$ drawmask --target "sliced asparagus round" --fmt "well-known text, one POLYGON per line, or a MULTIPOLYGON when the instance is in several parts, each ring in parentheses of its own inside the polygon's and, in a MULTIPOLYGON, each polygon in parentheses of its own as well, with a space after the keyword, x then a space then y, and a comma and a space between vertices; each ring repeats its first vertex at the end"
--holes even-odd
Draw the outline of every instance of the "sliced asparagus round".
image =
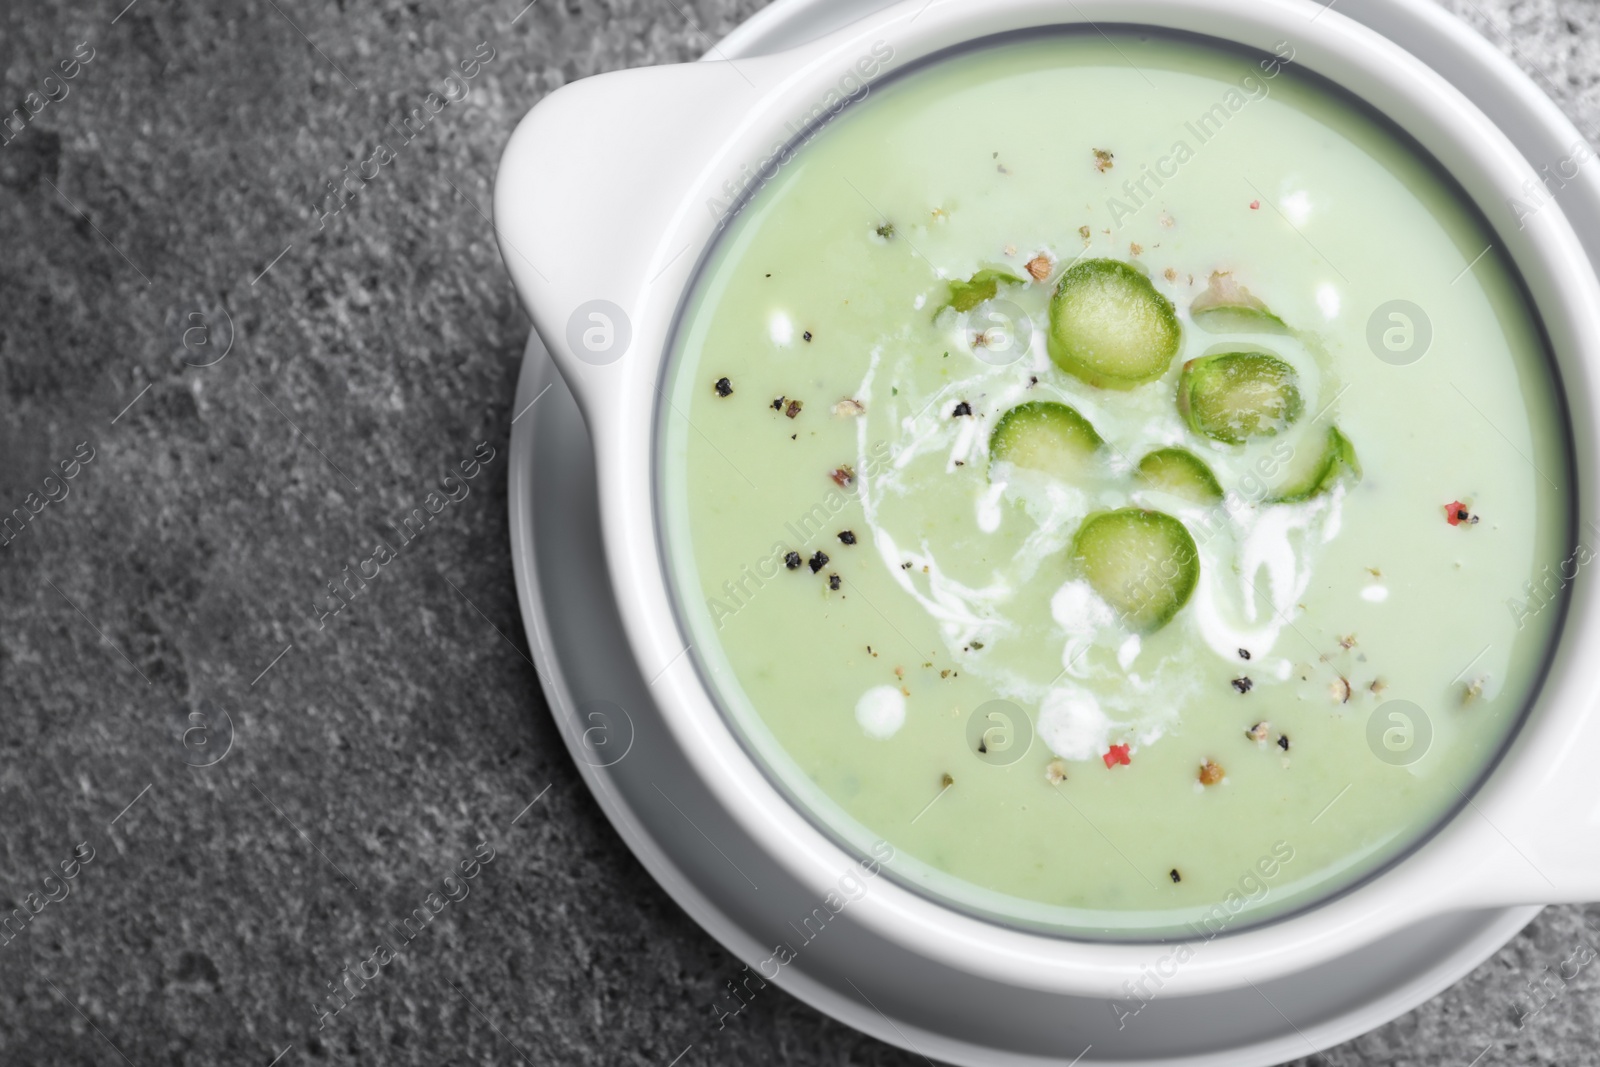
POLYGON ((1040 471, 1067 481, 1075 478, 1104 447, 1104 441, 1089 422, 1074 408, 1058 402, 1040 401, 1025 403, 1012 408, 1003 415, 991 436, 989 448, 991 463, 1008 462, 1018 467, 1040 471))
POLYGON ((1188 601, 1198 582, 1200 565, 1196 544, 1184 525, 1172 515, 1134 507, 1093 514, 1082 523, 1072 543, 1072 561, 1097 594, 1114 609, 1126 629, 1146 634, 1164 627, 1188 601))
POLYGON ((1223 499, 1223 490, 1210 468, 1192 453, 1184 449, 1173 447, 1151 452, 1141 460, 1134 474, 1135 482, 1142 487, 1167 492, 1199 504, 1213 504, 1223 499))
POLYGON ((1265 352, 1227 352, 1194 359, 1184 365, 1177 392, 1177 406, 1192 431, 1229 444, 1240 444, 1253 437, 1276 435, 1294 422, 1303 411, 1303 401, 1297 385, 1298 376, 1293 366, 1265 352))
POLYGON ((1300 503, 1330 490, 1347 471, 1359 482, 1363 472, 1353 445, 1345 434, 1336 427, 1330 427, 1321 451, 1311 462, 1306 464, 1268 499, 1268 503, 1300 503))
POLYGON ((1174 308, 1145 275, 1126 263, 1098 258, 1078 264, 1063 274, 1051 298, 1048 346, 1053 363, 1091 385, 1125 390, 1156 379, 1166 372, 1179 346, 1181 332, 1174 308))

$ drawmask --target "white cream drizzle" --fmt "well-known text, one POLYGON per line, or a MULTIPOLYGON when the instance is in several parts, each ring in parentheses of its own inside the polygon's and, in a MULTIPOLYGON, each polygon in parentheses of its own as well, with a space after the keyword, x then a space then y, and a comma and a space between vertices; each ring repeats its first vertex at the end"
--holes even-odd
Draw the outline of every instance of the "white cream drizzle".
MULTIPOLYGON (((1053 371, 1038 323, 1027 356, 1008 367, 988 365, 968 352, 968 316, 956 315, 948 363, 972 370, 920 395, 910 385, 919 350, 892 351, 892 340, 876 347, 856 396, 874 413, 888 411, 890 420, 862 418, 857 423, 861 501, 877 552, 902 589, 935 621, 951 653, 1002 696, 1034 709, 1038 735, 1055 755, 1071 760, 1095 759, 1114 743, 1152 744, 1174 725, 1200 686, 1191 662, 1178 657, 1139 666, 1145 642, 1117 627, 1113 610, 1081 580, 1066 580, 1049 598, 1061 653, 1057 669, 1030 678, 970 650, 1025 635, 1007 610, 1032 583, 1043 563, 1068 548, 1080 520, 1091 511, 1133 504, 1158 507, 1184 520, 1201 551, 1200 581, 1190 604, 1176 624, 1191 627, 1207 650, 1231 664, 1247 648, 1255 675, 1285 680, 1312 648, 1273 655, 1311 581, 1315 550, 1338 535, 1343 487, 1300 504, 1263 507, 1232 494, 1227 505, 1203 508, 1160 493, 1131 491, 1124 485, 1088 488, 996 470, 990 483, 970 497, 948 494, 951 507, 970 506, 975 530, 990 536, 1024 517, 1031 525, 1019 552, 995 563, 988 581, 975 584, 954 578, 919 531, 893 530, 882 514, 885 502, 926 488, 915 484, 912 465, 940 454, 947 473, 961 465, 987 469, 988 434, 1006 409, 1028 400, 1060 400, 1078 409, 1109 441, 1112 474, 1121 479, 1147 451, 1172 444, 1188 447, 1210 463, 1224 485, 1249 484, 1250 463, 1259 462, 1260 449, 1241 455, 1197 445, 1178 416, 1167 385, 1113 393, 1085 388, 1053 371), (867 460, 869 442, 889 430, 894 459, 880 471, 867 460), (873 402, 880 373, 896 386, 895 395, 873 402), (952 416, 962 400, 971 405, 972 417, 952 416)), ((1308 416, 1317 413, 1326 384, 1315 355, 1290 337, 1273 337, 1273 351, 1299 371, 1308 416)), ((881 709, 900 690, 883 686, 864 694, 856 715, 869 735, 889 717, 881 709)))
POLYGON ((793 341, 793 323, 787 314, 780 310, 775 310, 769 318, 769 335, 773 343, 781 347, 788 347, 793 341))
POLYGON ((893 686, 886 685, 868 689, 857 702, 856 717, 859 724, 869 737, 882 740, 892 737, 903 725, 906 712, 906 700, 901 690, 893 686))

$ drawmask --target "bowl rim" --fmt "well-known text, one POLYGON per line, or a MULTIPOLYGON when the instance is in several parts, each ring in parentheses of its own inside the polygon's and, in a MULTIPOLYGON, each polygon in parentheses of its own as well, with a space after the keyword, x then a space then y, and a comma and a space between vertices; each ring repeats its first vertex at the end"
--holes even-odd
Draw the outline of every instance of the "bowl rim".
MULTIPOLYGON (((1458 791, 1462 794, 1401 849, 1348 882, 1340 883, 1285 910, 1260 917, 1245 917, 1217 932, 1201 931, 1206 914, 1154 930, 1096 934, 1072 929, 1053 929, 1043 922, 1032 923, 982 908, 918 885, 916 879, 885 867, 886 875, 906 890, 953 911, 982 921, 1070 944, 1169 945, 1181 926, 1206 942, 1293 920, 1308 911, 1320 908, 1389 873, 1467 809, 1473 797, 1505 758, 1539 700, 1554 651, 1554 643, 1542 651, 1534 682, 1491 758, 1458 791)), ((1132 29, 1195 45, 1264 67, 1275 58, 1271 53, 1256 53, 1220 39, 1189 32, 1177 33, 1152 27, 1097 22, 1092 28, 1087 25, 1038 27, 973 38, 903 65, 872 84, 885 85, 981 50, 1038 40, 1045 36, 1105 36, 1132 29)), ((801 798, 784 778, 797 770, 781 771, 761 753, 761 744, 746 734, 715 680, 717 674, 701 649, 705 642, 689 640, 686 652, 719 714, 755 764, 789 804, 846 853, 863 859, 868 852, 801 798)), ((667 398, 694 293, 707 278, 709 262, 723 246, 726 226, 757 197, 764 182, 754 182, 733 202, 717 232, 702 250, 678 303, 658 372, 657 391, 667 398)), ((680 636, 706 632, 690 618, 693 589, 684 586, 671 558, 669 531, 657 528, 657 553, 666 579, 680 636)), ((654 435, 657 441, 653 487, 657 517, 665 513, 665 459, 661 450, 669 405, 664 401, 656 406, 654 435)), ((807 143, 847 108, 795 131, 790 144, 807 143)), ((1554 400, 1564 428, 1570 425, 1559 369, 1552 366, 1554 400)), ((1454 180, 1420 145, 1408 144, 1447 183, 1454 180)), ((1298 75, 1344 96, 1346 91, 1316 74, 1298 75)), ((1566 517, 1568 545, 1577 541, 1576 510, 1566 517)), ((1564 600, 1558 606, 1554 633, 1559 633, 1568 606, 1564 600)), ((1533 309, 1531 295, 1523 293, 1522 278, 1513 276, 1516 289, 1533 309)), ((1472 202, 1473 219, 1488 229, 1488 221, 1472 202)), ((1370 105, 1353 98, 1347 103, 1365 114, 1370 105)), ((1366 116, 1381 127, 1388 119, 1375 111, 1366 116)), ((1534 322, 1541 346, 1547 348, 1540 323, 1534 322)), ((1404 143, 1410 137, 1397 127, 1391 132, 1404 143)), ((1570 433, 1565 433, 1562 452, 1570 453, 1570 433)), ((842 811, 835 817, 859 823, 842 811)), ((863 839, 880 836, 868 832, 855 835, 863 839)), ((1281 61, 1284 68, 1294 62, 1293 55, 1281 61)))

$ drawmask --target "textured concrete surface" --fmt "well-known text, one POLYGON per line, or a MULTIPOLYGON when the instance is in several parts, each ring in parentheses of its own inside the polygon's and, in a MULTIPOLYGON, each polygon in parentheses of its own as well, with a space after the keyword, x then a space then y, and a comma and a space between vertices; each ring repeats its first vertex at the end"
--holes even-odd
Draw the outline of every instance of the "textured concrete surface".
MULTIPOLYGON (((0 555, 0 908, 38 912, 19 932, 0 935, 0 1064, 37 1064, 669 1064, 776 1063, 912 1064, 920 1061, 831 1022, 772 988, 718 1032, 709 1007, 739 966, 677 910, 619 843, 571 768, 545 712, 517 618, 506 539, 505 454, 511 395, 527 322, 505 281, 485 216, 494 164, 511 123, 550 88, 604 69, 692 57, 760 4, 755 0, 545 0, 390 0, 364 5, 283 0, 40 0, 0 12, 0 106, 39 110, 0 150, 0 506, 40 509, 0 555), (407 141, 395 128, 459 62, 479 60, 469 91, 407 141), (394 150, 348 208, 319 222, 326 182, 359 170, 383 141, 394 150), (326 584, 370 558, 382 538, 395 553, 344 610, 327 616, 326 584), (326 993, 347 967, 378 974, 335 1015, 326 993), (390 526, 436 493, 440 512, 406 545, 390 526), (433 895, 438 915, 412 939, 399 922, 433 895), (441 481, 463 462, 492 455, 472 480, 441 481), (369 964, 382 937, 401 951, 369 964)), ((1582 1064, 1599 1062, 1600 994, 1587 945, 1600 946, 1600 909, 1558 908, 1461 984, 1402 1020, 1305 1064, 1582 1064)), ((1513 53, 1592 134, 1600 123, 1600 7, 1590 0, 1451 0, 1495 44, 1513 53)))

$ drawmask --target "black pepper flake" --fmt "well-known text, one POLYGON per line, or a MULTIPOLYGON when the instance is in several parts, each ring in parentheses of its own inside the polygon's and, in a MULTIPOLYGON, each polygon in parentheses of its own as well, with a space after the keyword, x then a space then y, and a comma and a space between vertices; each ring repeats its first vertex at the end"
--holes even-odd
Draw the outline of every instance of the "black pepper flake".
POLYGON ((913 566, 912 562, 903 562, 901 566, 903 570, 910 570, 913 566))
POLYGON ((981 650, 984 648, 984 644, 979 641, 972 641, 969 647, 975 650, 981 650))
POLYGON ((972 409, 969 403, 965 401, 962 401, 957 404, 952 413, 952 417, 972 416, 972 409))
POLYGON ((722 377, 715 382, 714 387, 717 395, 724 398, 732 394, 733 390, 730 379, 726 377, 722 377))
POLYGON ((837 591, 841 586, 841 577, 836 573, 831 573, 828 578, 828 585, 830 590, 837 591))
POLYGON ((838 533, 838 540, 845 545, 853 545, 857 543, 856 535, 851 530, 845 530, 838 533))
POLYGON ((827 565, 829 561, 829 557, 824 553, 819 550, 810 558, 809 563, 812 573, 819 573, 823 567, 827 565))
POLYGON ((876 232, 878 236, 887 240, 895 235, 895 225, 891 222, 885 222, 876 228, 876 232))
POLYGON ((813 340, 813 335, 811 331, 808 330, 803 332, 803 339, 805 342, 809 342, 813 340))
POLYGON ((1253 687, 1253 681, 1248 677, 1242 676, 1232 680, 1231 685, 1241 694, 1247 694, 1253 687))
POLYGON ((791 400, 788 404, 785 410, 785 414, 788 418, 792 419, 796 418, 802 409, 802 402, 798 400, 791 400))
POLYGON ((1242 648, 1238 648, 1238 656, 1243 660, 1248 661, 1252 658, 1248 649, 1242 648))
POLYGON ((771 406, 775 410, 782 411, 786 402, 787 397, 781 396, 773 401, 771 406))
POLYGON ((1456 519, 1459 521, 1471 521, 1471 514, 1465 509, 1463 508, 1456 511, 1456 519))
POLYGON ((1279 748, 1285 752, 1290 749, 1290 741, 1286 735, 1280 735, 1277 742, 1279 748))
POLYGON ((784 560, 787 569, 792 570, 798 569, 802 565, 803 560, 800 554, 795 551, 790 551, 785 555, 784 560))
POLYGON ((1175 868, 1169 871, 1169 877, 1173 883, 1177 883, 1181 882, 1181 873, 1175 868))

